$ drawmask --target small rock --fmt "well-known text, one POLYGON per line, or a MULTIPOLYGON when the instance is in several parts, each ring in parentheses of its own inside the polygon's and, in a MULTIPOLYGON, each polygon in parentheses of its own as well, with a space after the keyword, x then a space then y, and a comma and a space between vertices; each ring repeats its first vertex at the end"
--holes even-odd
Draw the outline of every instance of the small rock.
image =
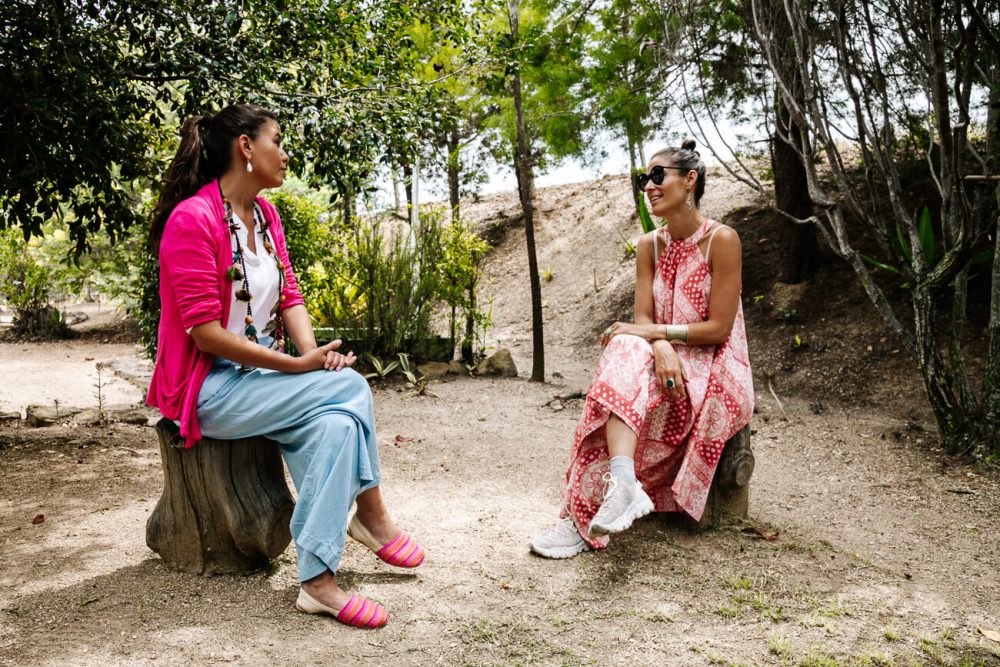
POLYGON ((463 375, 467 374, 467 370, 465 366, 461 361, 457 360, 453 360, 448 363, 448 373, 456 375, 463 375))
POLYGON ((101 424, 102 420, 100 412, 96 409, 85 409, 73 415, 72 420, 75 424, 90 426, 101 424))
POLYGON ((25 424, 30 427, 42 427, 54 425, 58 420, 69 418, 82 411, 80 408, 73 408, 49 406, 29 405, 26 409, 26 413, 25 424))
POLYGON ((481 361, 476 369, 477 374, 485 376, 490 375, 509 377, 517 377, 517 370, 509 350, 505 348, 500 348, 492 355, 481 361))
POLYGON ((787 319, 793 314, 804 295, 807 288, 807 283, 795 284, 775 283, 768 300, 774 311, 774 317, 787 319))
POLYGON ((20 412, 0 412, 0 424, 11 422, 19 421, 21 417, 20 412))
POLYGON ((443 362, 429 361, 417 366, 416 373, 418 377, 424 376, 429 380, 439 380, 449 373, 450 367, 448 363, 443 362))
POLYGON ((151 418, 159 419, 160 413, 155 409, 139 407, 130 407, 126 408, 109 410, 108 415, 109 420, 123 423, 141 425, 146 425, 151 418))

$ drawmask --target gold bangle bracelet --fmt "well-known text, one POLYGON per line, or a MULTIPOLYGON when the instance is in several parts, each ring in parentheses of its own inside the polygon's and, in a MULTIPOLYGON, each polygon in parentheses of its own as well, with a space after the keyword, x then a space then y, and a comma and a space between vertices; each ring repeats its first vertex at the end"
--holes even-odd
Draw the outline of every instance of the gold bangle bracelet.
POLYGON ((686 345, 688 340, 689 332, 689 326, 685 324, 681 325, 665 325, 665 339, 672 344, 679 344, 686 345))

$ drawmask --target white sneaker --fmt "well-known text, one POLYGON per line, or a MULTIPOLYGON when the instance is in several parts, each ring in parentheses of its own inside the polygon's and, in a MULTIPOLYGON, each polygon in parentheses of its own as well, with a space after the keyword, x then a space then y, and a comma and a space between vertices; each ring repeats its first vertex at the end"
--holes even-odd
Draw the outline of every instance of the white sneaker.
POLYGON ((598 535, 619 533, 629 528, 635 520, 649 514, 653 509, 653 503, 643 489, 641 484, 637 480, 631 490, 622 485, 611 473, 606 473, 603 478, 605 485, 605 497, 597 513, 594 517, 589 527, 589 534, 598 535))
POLYGON ((530 542, 531 551, 546 558, 559 559, 570 558, 582 552, 590 550, 590 547, 577 530, 571 519, 567 517, 546 532, 536 536, 530 542))

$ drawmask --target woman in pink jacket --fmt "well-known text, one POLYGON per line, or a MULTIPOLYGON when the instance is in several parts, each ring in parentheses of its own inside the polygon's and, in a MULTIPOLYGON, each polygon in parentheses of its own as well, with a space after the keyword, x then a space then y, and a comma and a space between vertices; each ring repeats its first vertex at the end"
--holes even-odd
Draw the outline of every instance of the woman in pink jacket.
POLYGON ((161 311, 157 358, 147 402, 178 423, 190 448, 201 438, 235 439, 261 434, 278 442, 299 495, 290 526, 296 547, 301 587, 295 608, 305 613, 326 614, 355 627, 381 627, 389 616, 380 604, 343 592, 334 579, 347 534, 369 547, 379 558, 395 566, 416 567, 424 561, 424 550, 392 521, 380 494, 380 472, 371 393, 365 379, 351 368, 356 357, 340 352, 340 340, 318 347, 289 260, 281 224, 275 208, 257 195, 261 190, 282 185, 288 160, 276 116, 262 108, 243 104, 229 106, 214 116, 193 116, 182 125, 180 146, 170 166, 153 219, 150 242, 159 250, 161 311), (301 355, 293 357, 283 351, 285 332, 301 355), (356 501, 357 513, 348 521, 349 510, 356 501))

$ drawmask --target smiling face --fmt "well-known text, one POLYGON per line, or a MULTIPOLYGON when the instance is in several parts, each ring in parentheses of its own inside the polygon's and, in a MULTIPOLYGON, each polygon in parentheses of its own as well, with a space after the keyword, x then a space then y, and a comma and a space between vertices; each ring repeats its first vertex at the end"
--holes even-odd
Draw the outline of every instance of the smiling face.
POLYGON ((653 216, 666 217, 667 213, 678 206, 686 206, 688 192, 694 188, 697 178, 697 173, 693 170, 685 172, 675 166, 670 156, 663 155, 654 157, 647 167, 647 174, 652 174, 655 167, 663 167, 663 181, 658 186, 651 178, 646 184, 644 190, 653 216))
POLYGON ((245 136, 240 138, 244 146, 244 154, 248 155, 253 168, 252 176, 259 182, 261 189, 279 187, 283 182, 289 157, 281 146, 282 136, 279 125, 274 120, 268 120, 260 128, 255 139, 245 136))

